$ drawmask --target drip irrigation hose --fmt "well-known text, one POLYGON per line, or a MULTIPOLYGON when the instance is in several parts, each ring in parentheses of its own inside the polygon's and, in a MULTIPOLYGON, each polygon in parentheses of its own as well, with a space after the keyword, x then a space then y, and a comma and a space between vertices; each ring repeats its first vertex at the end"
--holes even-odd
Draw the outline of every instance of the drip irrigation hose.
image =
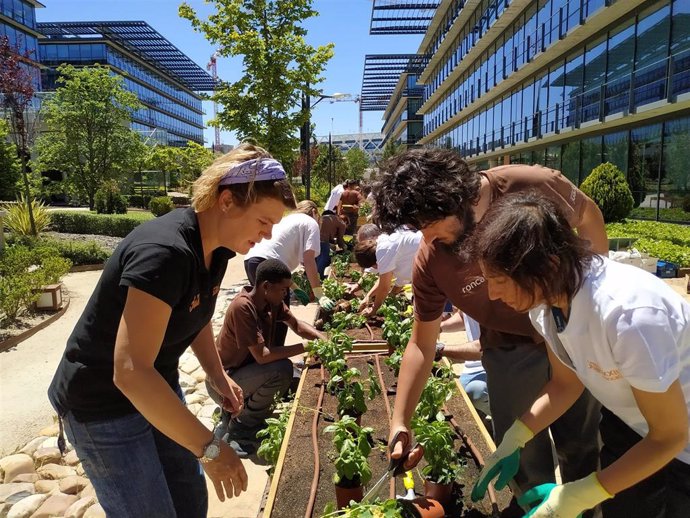
MULTIPOLYGON (((467 436, 454 417, 451 416, 450 421, 451 424, 457 433, 463 441, 469 448, 476 461, 480 467, 484 467, 485 463, 481 453, 474 444, 471 439, 467 436)), ((492 485, 488 485, 488 494, 492 509, 492 516, 499 516, 499 509, 496 497, 495 491, 492 485)), ((444 406, 444 410, 449 414, 448 409, 444 406)))
MULTIPOLYGON (((387 388, 384 380, 380 363, 380 354, 374 355, 376 367, 381 387, 381 395, 383 398, 388 417, 389 423, 389 432, 392 418, 392 413, 388 399, 387 388)), ((395 492, 395 477, 391 477, 390 484, 389 495, 392 500, 396 497, 395 492)))
POLYGON ((323 364, 320 368, 321 385, 315 412, 312 423, 312 441, 314 452, 314 471, 307 508, 305 514, 305 518, 311 518, 316 498, 320 473, 320 458, 318 442, 318 421, 321 414, 325 389, 325 374, 323 364))
POLYGON ((367 329, 370 335, 370 340, 374 341, 374 334, 372 329, 368 322, 365 322, 365 326, 367 329))

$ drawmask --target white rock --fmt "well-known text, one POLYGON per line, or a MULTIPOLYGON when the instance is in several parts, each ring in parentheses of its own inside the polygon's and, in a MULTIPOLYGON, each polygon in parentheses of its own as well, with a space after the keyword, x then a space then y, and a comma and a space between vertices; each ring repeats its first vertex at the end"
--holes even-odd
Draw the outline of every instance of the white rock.
POLYGON ((90 507, 96 502, 95 498, 91 497, 80 498, 80 499, 69 507, 65 512, 64 517, 67 518, 83 518, 84 514, 87 510, 90 507))
POLYGON ((180 370, 188 374, 190 374, 201 366, 196 356, 190 355, 184 362, 180 362, 180 370))
POLYGON ((41 445, 38 449, 54 448, 58 448, 57 439, 57 437, 48 437, 41 445))
POLYGON ((57 436, 59 432, 59 426, 57 422, 43 429, 39 432, 39 435, 44 436, 50 437, 51 436, 57 436))
POLYGON ((20 453, 8 456, 4 458, 0 459, 0 469, 4 474, 4 483, 10 483, 18 475, 26 473, 34 473, 35 471, 33 461, 29 455, 23 454, 20 453))
POLYGON ((80 476, 85 476, 85 471, 82 464, 81 463, 76 466, 76 474, 80 476))
POLYGON ((212 420, 208 418, 202 418, 204 417, 200 418, 199 419, 199 420, 208 430, 213 431, 215 426, 212 420))
POLYGON ((9 511, 12 506, 8 503, 0 503, 0 518, 6 518, 7 515, 9 511))
POLYGON ((49 496, 45 494, 35 494, 25 498, 13 505, 7 515, 7 518, 29 518, 43 503, 49 496))
POLYGON ((8 484, 0 484, 0 503, 8 503, 13 504, 26 497, 35 494, 34 484, 28 483, 10 483, 8 484))
POLYGON ((57 463, 61 460, 62 456, 59 449, 56 447, 49 448, 39 448, 34 452, 33 457, 37 464, 40 466, 51 463, 57 463))
POLYGON ((105 512, 100 504, 96 503, 87 509, 82 518, 106 518, 105 512))
POLYGON ((207 390, 205 382, 199 382, 196 386, 196 392, 202 395, 208 396, 208 390, 207 390))
POLYGON ((191 375, 197 382, 197 383, 205 381, 206 377, 206 372, 201 368, 198 369, 191 373, 191 375))
POLYGON ((197 415, 200 410, 201 410, 202 406, 202 405, 194 403, 195 404, 188 404, 187 407, 189 411, 195 415, 197 415))
POLYGON ((188 374, 184 372, 180 372, 179 375, 179 383, 181 388, 193 387, 197 385, 197 381, 191 376, 188 374))
POLYGON ((80 476, 75 475, 73 476, 69 476, 64 478, 59 481, 59 488, 62 493, 68 494, 75 495, 82 491, 89 483, 88 479, 80 476))
POLYGON ((90 482, 89 483, 82 491, 79 495, 81 499, 89 497, 93 497, 96 501, 97 497, 94 487, 90 482))
POLYGON ((65 477, 69 476, 76 475, 76 470, 71 467, 54 464, 47 464, 37 469, 37 473, 44 479, 53 480, 58 480, 65 477))
POLYGON ((203 394, 200 394, 196 392, 186 397, 185 398, 186 403, 188 406, 194 404, 201 403, 207 399, 203 394))
POLYGON ((32 456, 35 451, 40 448, 43 443, 48 437, 44 436, 40 436, 33 439, 26 444, 19 452, 32 456))
POLYGON ((65 511, 74 503, 78 500, 78 497, 73 495, 67 495, 60 493, 56 493, 49 496, 45 501, 32 516, 31 518, 52 518, 57 516, 59 517, 64 516, 65 511))
POLYGON ((79 463, 80 461, 77 454, 75 450, 72 450, 66 454, 64 458, 64 462, 68 465, 73 466, 79 463))
POLYGON ((183 393, 185 396, 187 395, 195 392, 196 388, 192 386, 193 387, 190 387, 182 388, 183 393))
POLYGON ((204 405, 197 415, 198 417, 203 418, 211 418, 219 407, 212 401, 211 400, 211 404, 204 405))
POLYGON ((13 478, 11 482, 20 483, 34 483, 41 478, 39 476, 37 473, 33 472, 34 473, 26 473, 20 474, 13 478))
POLYGON ((43 494, 48 494, 52 493, 57 490, 59 490, 59 480, 37 480, 34 485, 36 492, 43 494))

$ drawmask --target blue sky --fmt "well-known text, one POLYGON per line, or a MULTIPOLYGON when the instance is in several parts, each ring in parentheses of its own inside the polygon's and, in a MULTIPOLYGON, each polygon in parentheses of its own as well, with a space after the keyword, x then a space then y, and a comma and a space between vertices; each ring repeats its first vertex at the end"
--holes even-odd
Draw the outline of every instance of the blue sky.
MULTIPOLYGON (((314 7, 321 15, 306 22, 309 43, 316 46, 331 42, 335 43, 335 53, 324 74, 325 80, 320 87, 325 94, 340 92, 355 95, 360 93, 365 54, 412 53, 417 51, 422 36, 370 36, 369 31, 372 0, 315 0, 314 7)), ((46 8, 37 10, 37 21, 144 20, 201 66, 205 67, 214 48, 201 34, 194 32, 187 21, 179 18, 176 11, 182 0, 42 0, 46 8)), ((330 103, 324 99, 313 109, 312 120, 316 125, 316 135, 326 135, 332 130, 334 134, 358 133, 359 119, 358 104, 351 102, 330 103)), ((241 76, 241 58, 232 59, 222 58, 218 62, 218 73, 222 79, 230 81, 241 76)), ((379 132, 382 125, 381 112, 363 112, 363 132, 379 132)), ((190 5, 203 15, 211 12, 211 6, 200 0, 187 0, 190 5)), ((223 143, 237 143, 233 133, 221 132, 223 143)), ((213 128, 206 128, 205 136, 208 145, 213 141, 213 128)), ((205 103, 206 118, 212 117, 212 104, 205 103)))

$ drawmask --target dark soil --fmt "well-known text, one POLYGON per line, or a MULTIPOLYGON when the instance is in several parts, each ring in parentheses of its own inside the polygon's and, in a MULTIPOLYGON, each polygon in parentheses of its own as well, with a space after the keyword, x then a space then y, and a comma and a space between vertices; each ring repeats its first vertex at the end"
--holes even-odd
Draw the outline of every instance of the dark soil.
MULTIPOLYGON (((299 408, 294 422, 273 509, 272 516, 282 518, 302 518, 305 514, 313 475, 314 459, 311 433, 313 412, 299 408)), ((459 437, 455 443, 467 466, 461 478, 468 483, 459 483, 456 489, 457 501, 455 507, 447 510, 447 516, 466 518, 481 518, 493 516, 488 497, 477 504, 472 503, 469 497, 472 485, 479 473, 479 469, 466 444, 459 437)), ((362 425, 374 428, 374 439, 377 444, 369 458, 372 471, 372 484, 383 474, 388 464, 385 451, 389 429, 389 419, 383 397, 379 397, 367 402, 368 410, 362 417, 362 425)), ((332 480, 334 470, 330 456, 333 452, 330 434, 324 434, 323 430, 329 423, 329 418, 322 416, 319 420, 319 444, 320 474, 317 496, 312 517, 321 517, 325 504, 335 500, 334 487, 332 480)), ((448 403, 448 410, 463 431, 484 456, 488 456, 490 452, 469 410, 460 397, 455 397, 448 403)), ((320 370, 318 366, 308 368, 299 406, 313 408, 317 402, 320 385, 320 370)), ((363 374, 367 372, 367 361, 372 362, 374 356, 357 355, 350 358, 348 365, 359 368, 363 374)), ((383 362, 385 355, 380 357, 384 382, 383 393, 395 383, 395 376, 383 362)), ((336 415, 336 398, 326 393, 324 397, 323 412, 331 416, 336 415)), ((507 506, 511 496, 509 491, 498 492, 499 510, 504 510, 507 506)), ((424 486, 417 468, 414 472, 416 493, 422 494, 424 486)), ((396 494, 403 495, 402 482, 399 478, 396 482, 396 494)), ((395 395, 388 395, 391 411, 394 405, 395 395)), ((388 491, 383 490, 381 498, 389 497, 388 491)), ((512 518, 511 514, 502 513, 501 518, 512 518)))
POLYGON ((346 330, 345 332, 347 335, 355 340, 368 341, 372 340, 371 334, 366 327, 361 327, 363 328, 358 328, 346 330))

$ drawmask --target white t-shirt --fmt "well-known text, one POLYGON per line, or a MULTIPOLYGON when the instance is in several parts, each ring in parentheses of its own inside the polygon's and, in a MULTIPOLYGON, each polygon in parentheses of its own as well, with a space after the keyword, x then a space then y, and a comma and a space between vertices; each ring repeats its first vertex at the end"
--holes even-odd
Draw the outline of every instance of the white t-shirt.
POLYGON ((344 187, 342 184, 338 184, 332 189, 328 199, 325 205, 324 210, 328 210, 335 211, 336 208, 340 200, 341 196, 344 191, 344 187))
POLYGON ((401 229, 389 234, 380 234, 377 239, 376 252, 377 270, 379 274, 383 274, 393 272, 396 286, 402 286, 411 282, 412 272, 415 256, 422 238, 422 233, 418 231, 414 231, 407 229, 401 229))
POLYGON ((303 261, 304 252, 312 249, 317 257, 320 252, 320 232, 319 225, 315 219, 303 213, 292 213, 285 217, 277 224, 273 226, 271 239, 263 240, 254 246, 245 257, 245 259, 256 257, 278 259, 285 263, 290 270, 294 271, 303 261))
MULTIPOLYGON (((679 378, 690 415, 690 305, 661 280, 639 268, 602 258, 603 263, 595 262, 587 273, 584 283, 572 302, 569 322, 562 333, 558 333, 550 308, 542 306, 530 310, 530 317, 535 328, 542 334, 553 351, 569 367, 568 356, 572 363, 572 367, 581 381, 600 402, 640 435, 645 437, 650 429, 635 401, 631 387, 648 392, 665 392, 675 380, 679 378)), ((690 463, 690 444, 676 457, 686 463, 690 463)))

